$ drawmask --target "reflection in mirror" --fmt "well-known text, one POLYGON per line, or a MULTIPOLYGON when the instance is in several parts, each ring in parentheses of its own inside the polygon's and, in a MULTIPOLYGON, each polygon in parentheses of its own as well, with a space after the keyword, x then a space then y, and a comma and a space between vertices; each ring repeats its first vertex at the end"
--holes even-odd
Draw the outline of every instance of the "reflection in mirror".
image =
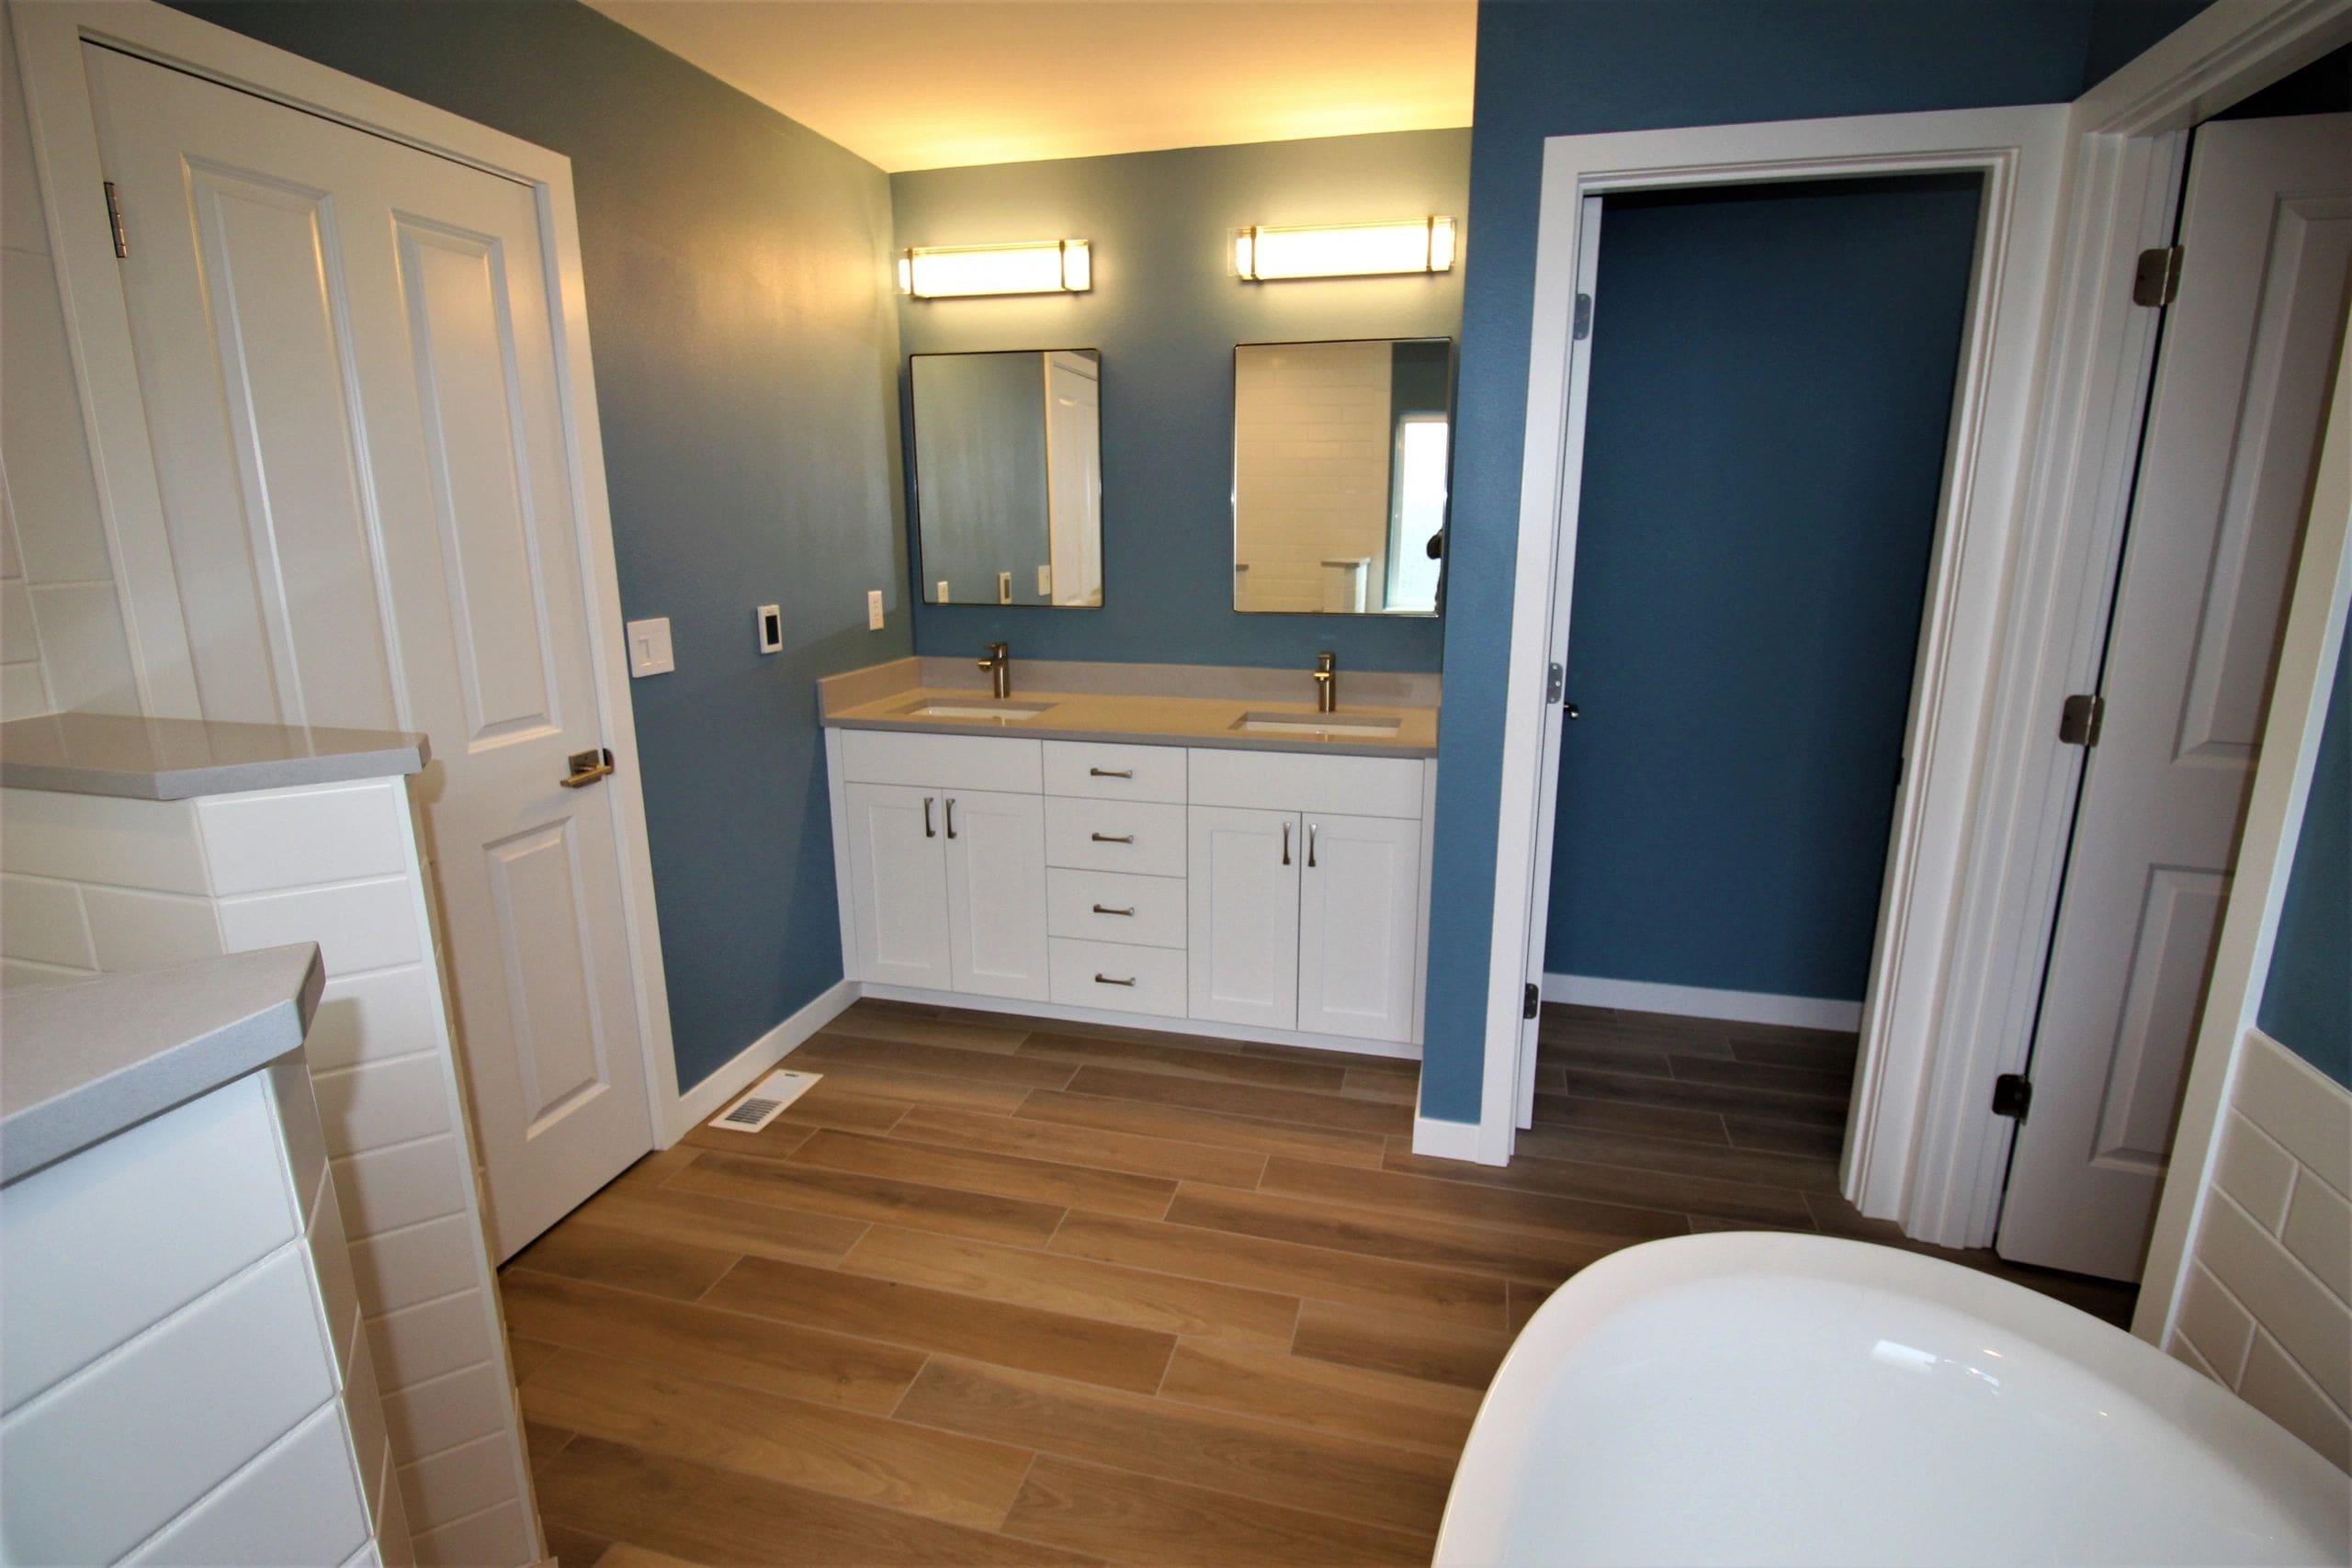
POLYGON ((1445 338, 1240 345, 1235 358, 1235 609, 1245 612, 1430 615, 1436 612, 1447 498, 1450 420, 1451 342, 1445 338))
POLYGON ((916 509, 925 602, 1098 608, 1103 603, 1100 517, 1100 355, 1093 349, 916 355, 910 357, 916 509))

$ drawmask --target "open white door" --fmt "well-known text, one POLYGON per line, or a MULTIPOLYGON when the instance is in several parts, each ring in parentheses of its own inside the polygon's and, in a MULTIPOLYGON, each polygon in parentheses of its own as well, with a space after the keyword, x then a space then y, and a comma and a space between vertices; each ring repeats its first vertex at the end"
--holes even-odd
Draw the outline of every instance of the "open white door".
POLYGON ((1102 593, 1100 517, 1100 389, 1098 362, 1090 355, 1062 351, 1046 355, 1047 460, 1051 604, 1070 606, 1100 606, 1102 593))
POLYGON ((574 753, 602 753, 597 671, 539 213, 534 187, 103 47, 82 45, 107 176, 118 192, 130 244, 119 272, 143 406, 206 717, 425 730, 433 761, 415 786, 439 897, 443 948, 501 1258, 511 1254, 652 1145, 616 810, 604 786, 564 787, 574 753))
POLYGON ((2032 1100, 2017 1141, 1996 1246, 2004 1258, 2114 1279, 2137 1279, 2163 1180, 2263 726, 2278 631, 2297 555, 2352 262, 2352 115, 2208 123, 2196 132, 2183 208, 2181 285, 2165 325, 2103 679, 2104 717, 2088 758, 2031 1063, 2032 1100))
MULTIPOLYGON (((1580 484, 1590 377, 1589 370, 1604 199, 1588 196, 1580 203, 1578 256, 1567 363, 1567 392, 1560 482, 1559 539, 1548 641, 1553 663, 1541 733, 1540 791, 1528 921, 1530 983, 1540 993, 1545 954, 1561 753, 1569 705, 1562 683, 1567 649, 1580 499, 1580 484)), ((1529 1009, 1521 1024, 1514 1103, 1514 1125, 1521 1129, 1532 1125, 1541 1009, 1529 1009)))

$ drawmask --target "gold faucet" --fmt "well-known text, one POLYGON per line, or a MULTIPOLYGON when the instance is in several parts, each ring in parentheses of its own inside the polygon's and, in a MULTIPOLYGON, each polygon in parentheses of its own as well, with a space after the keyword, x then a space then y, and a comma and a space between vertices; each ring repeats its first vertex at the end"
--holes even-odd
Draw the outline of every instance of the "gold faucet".
POLYGON ((1317 705, 1318 712, 1329 713, 1336 711, 1336 653, 1331 651, 1323 651, 1317 655, 1317 668, 1311 674, 1317 686, 1317 705))
POLYGON ((978 660, 978 669, 990 672, 992 695, 1000 701, 1011 696, 1009 644, 1001 640, 986 645, 983 658, 978 660))

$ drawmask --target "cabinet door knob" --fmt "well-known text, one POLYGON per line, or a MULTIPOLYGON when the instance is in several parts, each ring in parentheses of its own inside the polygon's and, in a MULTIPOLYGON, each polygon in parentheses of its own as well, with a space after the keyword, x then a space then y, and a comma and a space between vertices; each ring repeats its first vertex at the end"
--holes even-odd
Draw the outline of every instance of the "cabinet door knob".
POLYGON ((1098 972, 1094 976, 1095 982, 1099 984, 1132 987, 1137 983, 1135 977, 1116 978, 1111 977, 1098 972))
POLYGON ((934 797, 927 796, 923 800, 923 810, 924 830, 926 838, 933 838, 937 836, 933 821, 933 808, 934 797))
POLYGON ((1133 844, 1136 837, 1132 834, 1116 836, 1095 832, 1091 835, 1093 841, 1104 843, 1133 844))

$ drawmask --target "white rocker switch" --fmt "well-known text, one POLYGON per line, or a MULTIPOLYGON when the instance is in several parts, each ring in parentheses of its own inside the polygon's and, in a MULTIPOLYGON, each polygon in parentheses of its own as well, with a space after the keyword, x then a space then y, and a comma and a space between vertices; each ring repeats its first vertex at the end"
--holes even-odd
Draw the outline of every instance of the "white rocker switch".
POLYGON ((629 653, 630 674, 633 678, 670 672, 675 669, 669 618, 662 617, 628 622, 626 628, 629 653))

